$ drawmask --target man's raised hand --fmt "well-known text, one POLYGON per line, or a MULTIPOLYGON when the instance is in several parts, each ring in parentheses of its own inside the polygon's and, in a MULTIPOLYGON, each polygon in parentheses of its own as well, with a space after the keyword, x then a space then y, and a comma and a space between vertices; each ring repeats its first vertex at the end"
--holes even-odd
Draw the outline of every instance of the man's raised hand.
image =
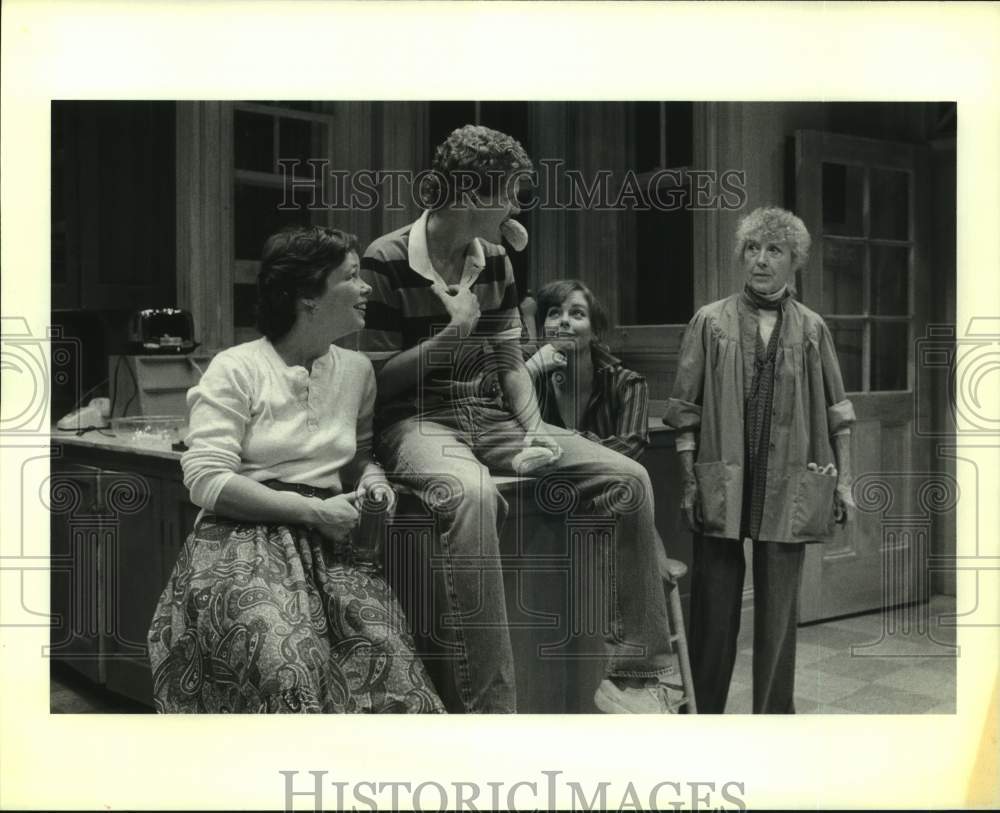
POLYGON ((436 282, 432 287, 433 291, 443 303, 448 312, 450 319, 450 324, 458 329, 459 337, 465 339, 475 328, 481 314, 479 303, 477 298, 470 288, 456 285, 443 286, 436 282))

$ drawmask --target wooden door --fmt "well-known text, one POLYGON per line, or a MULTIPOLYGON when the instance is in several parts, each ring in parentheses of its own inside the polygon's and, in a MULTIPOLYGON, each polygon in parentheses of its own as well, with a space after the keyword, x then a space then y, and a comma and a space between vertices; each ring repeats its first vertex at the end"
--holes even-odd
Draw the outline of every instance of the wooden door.
POLYGON ((796 208, 814 239, 809 262, 798 280, 802 301, 824 317, 833 334, 846 386, 858 416, 851 443, 855 498, 859 507, 852 525, 839 527, 832 543, 808 546, 800 599, 801 621, 807 622, 925 599, 929 527, 916 504, 922 502, 928 476, 928 455, 914 437, 914 421, 920 404, 914 393, 914 341, 924 334, 927 317, 928 260, 930 231, 925 213, 930 200, 925 152, 917 146, 806 131, 796 133, 796 208))

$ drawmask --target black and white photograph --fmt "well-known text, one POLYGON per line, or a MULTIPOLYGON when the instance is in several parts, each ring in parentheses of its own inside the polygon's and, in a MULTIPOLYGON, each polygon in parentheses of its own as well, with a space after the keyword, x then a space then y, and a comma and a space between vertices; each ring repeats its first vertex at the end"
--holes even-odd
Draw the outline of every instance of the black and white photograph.
MULTIPOLYGON (((745 76, 733 87, 635 68, 642 90, 632 90, 620 40, 605 55, 621 81, 582 85, 552 66, 575 46, 483 37, 483 59, 518 46, 516 78, 431 82, 449 59, 437 52, 407 77, 400 66, 446 36, 432 26, 365 79, 368 63, 323 84, 282 63, 272 77, 187 85, 116 81, 113 91, 45 80, 28 105, 35 120, 32 223, 15 214, 16 146, 6 113, 2 435, 10 513, 4 528, 4 635, 35 676, 32 713, 91 741, 140 734, 125 774, 171 776, 170 760, 190 762, 200 736, 245 742, 255 778, 242 790, 209 778, 207 807, 478 809, 714 809, 823 804, 984 807, 997 802, 995 489, 998 312, 995 239, 967 227, 996 213, 996 80, 916 81, 903 92, 836 87, 814 66, 815 89, 772 66, 758 91, 745 76), (811 766, 783 788, 763 761, 778 746, 811 766), (965 739, 933 768, 955 779, 929 792, 931 731, 940 749, 961 731, 965 739), (887 759, 885 784, 872 790, 871 757, 888 736, 909 744, 887 759), (14 243, 38 277, 38 302, 22 304, 29 275, 10 260, 14 243), (525 80, 534 59, 558 75, 544 90, 525 80), (275 737, 298 740, 283 756, 275 737)), ((254 4, 220 3, 248 11, 236 28, 273 60, 358 37, 328 64, 346 66, 376 31, 405 32, 414 3, 379 3, 325 43, 268 36, 265 18, 292 32, 313 5, 330 26, 353 4, 273 4, 252 27, 254 4)), ((467 15, 452 38, 491 20, 506 34, 554 3, 443 4, 467 15)), ((795 5, 788 19, 756 20, 744 56, 775 48, 823 20, 795 5)), ((579 4, 599 22, 603 5, 667 24, 658 4, 579 4)), ((197 784, 144 799, 147 807, 194 804, 197 784)), ((124 783, 121 794, 37 797, 136 805, 124 783)), ((719 18, 720 44, 741 42, 739 22, 719 18)), ((581 27, 580 50, 603 40, 594 27, 581 27)), ((974 9, 992 23, 996 45, 996 6, 974 9)), ((846 49, 845 19, 828 18, 846 49)), ((190 35, 202 48, 218 27, 190 35)))
POLYGON ((954 466, 934 455, 933 438, 948 431, 948 377, 925 362, 955 345, 938 326, 954 324, 956 103, 53 101, 52 324, 79 353, 80 378, 53 383, 53 431, 52 526, 53 573, 52 710, 189 712, 712 713, 953 713, 955 697, 954 466), (363 509, 371 490, 397 491, 391 510, 363 509), (519 372, 536 404, 519 405, 519 372), (613 489, 632 491, 616 513, 613 489), (108 532, 80 535, 97 520, 108 532))

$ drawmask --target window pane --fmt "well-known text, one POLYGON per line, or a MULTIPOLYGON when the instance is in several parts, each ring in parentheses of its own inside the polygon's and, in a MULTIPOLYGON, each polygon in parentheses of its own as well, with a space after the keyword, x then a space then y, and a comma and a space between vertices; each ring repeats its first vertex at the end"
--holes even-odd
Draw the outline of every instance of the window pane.
POLYGON ((822 166, 822 194, 823 228, 824 234, 855 236, 862 236, 863 168, 824 162, 822 166))
POLYGON ((845 390, 856 392, 862 390, 863 326, 857 322, 838 322, 828 323, 840 363, 845 390))
POLYGON ((635 149, 636 163, 634 169, 638 172, 645 172, 661 166, 660 153, 661 138, 660 115, 660 102, 636 102, 635 107, 635 149))
POLYGON ((453 130, 464 125, 475 123, 475 103, 471 101, 445 101, 428 103, 429 131, 429 141, 432 151, 448 137, 453 130))
POLYGON ((871 190, 871 237, 904 240, 909 240, 909 215, 908 194, 909 178, 908 174, 900 171, 872 168, 870 176, 871 190))
POLYGON ((666 139, 666 158, 668 167, 689 166, 693 161, 693 122, 694 102, 665 102, 666 139))
POLYGON ((311 101, 306 101, 270 100, 268 101, 255 101, 254 104, 279 107, 297 110, 304 112, 313 112, 317 111, 317 104, 311 101))
POLYGON ((647 211, 636 211, 635 216, 637 245, 634 308, 636 324, 681 324, 687 322, 693 313, 693 254, 692 243, 693 213, 687 209, 661 211, 654 208, 647 211))
POLYGON ((274 172, 273 118, 269 116, 237 110, 234 116, 234 165, 238 169, 266 172, 274 172))
POLYGON ((294 175, 310 178, 314 175, 313 167, 305 162, 310 158, 318 158, 323 157, 315 154, 312 146, 313 124, 305 120, 282 118, 279 122, 279 140, 278 155, 280 159, 292 160, 296 159, 301 163, 295 167, 294 175))
POLYGON ((236 259, 259 260, 263 244, 270 235, 285 225, 310 223, 310 213, 307 207, 312 199, 312 189, 296 189, 295 202, 301 205, 299 209, 282 211, 277 208, 282 202, 284 191, 280 188, 268 188, 237 183, 234 194, 235 226, 234 238, 236 259))
POLYGON ((874 322, 872 330, 871 390, 907 390, 908 336, 908 323, 884 323, 874 322))
POLYGON ((528 102, 480 102, 480 124, 498 130, 511 136, 518 141, 530 156, 532 152, 529 121, 530 117, 528 102))
POLYGON ((823 308, 826 313, 837 314, 859 314, 863 312, 863 287, 864 243, 850 243, 838 240, 823 240, 823 308))
MULTIPOLYGON (((528 293, 531 289, 530 276, 530 251, 516 252, 508 246, 507 255, 510 260, 514 274, 516 291, 519 299, 523 299, 528 293)), ((523 225, 530 235, 535 234, 535 211, 526 211, 514 218, 523 225)), ((524 193, 521 198, 526 198, 528 193, 524 193)))
POLYGON ((257 285, 236 282, 234 286, 234 302, 233 306, 234 316, 234 326, 241 327, 255 327, 257 312, 257 285))
POLYGON ((908 263, 909 249, 906 247, 871 245, 871 313, 882 315, 908 315, 908 263))

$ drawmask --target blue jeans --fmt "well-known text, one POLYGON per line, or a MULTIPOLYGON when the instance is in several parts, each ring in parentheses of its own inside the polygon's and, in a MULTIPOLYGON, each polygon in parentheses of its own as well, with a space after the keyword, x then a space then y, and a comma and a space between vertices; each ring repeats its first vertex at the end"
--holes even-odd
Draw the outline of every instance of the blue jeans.
MULTIPOLYGON (((454 681, 467 712, 515 713, 516 692, 498 543, 507 508, 489 473, 512 473, 511 460, 523 447, 524 431, 506 410, 478 405, 454 404, 396 423, 381 433, 378 451, 390 477, 412 489, 444 522, 438 545, 443 550, 446 610, 455 627, 459 655, 453 662, 454 681), (476 623, 462 623, 474 616, 476 623)), ((606 641, 610 651, 609 675, 627 677, 655 677, 670 670, 667 610, 657 559, 652 485, 643 465, 564 429, 549 428, 564 452, 558 462, 539 476, 553 479, 553 495, 560 488, 554 481, 569 483, 581 505, 613 518, 615 554, 608 556, 612 619, 606 641)), ((561 499, 554 496, 552 510, 561 499)))

